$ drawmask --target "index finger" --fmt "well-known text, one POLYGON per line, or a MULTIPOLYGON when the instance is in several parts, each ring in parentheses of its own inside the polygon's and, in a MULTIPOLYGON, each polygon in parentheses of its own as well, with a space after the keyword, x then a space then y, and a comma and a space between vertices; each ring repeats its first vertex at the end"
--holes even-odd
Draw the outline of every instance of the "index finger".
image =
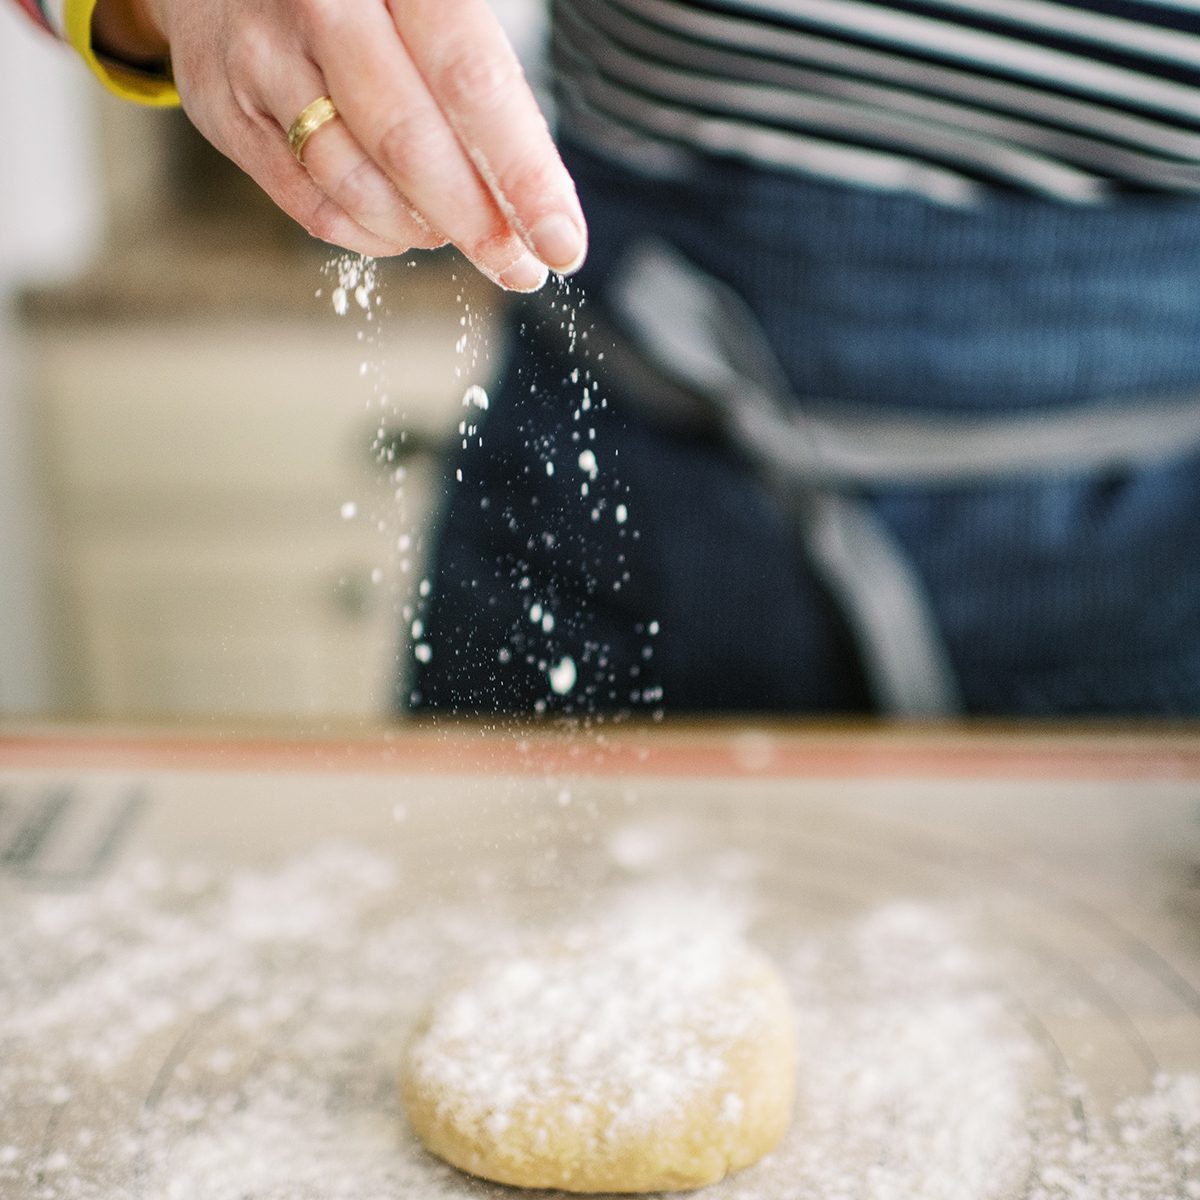
POLYGON ((531 250, 547 266, 567 274, 579 268, 587 252, 586 224, 572 181, 559 156, 544 117, 524 77, 520 64, 487 0, 399 0, 391 5, 394 22, 411 58, 502 213, 531 250))

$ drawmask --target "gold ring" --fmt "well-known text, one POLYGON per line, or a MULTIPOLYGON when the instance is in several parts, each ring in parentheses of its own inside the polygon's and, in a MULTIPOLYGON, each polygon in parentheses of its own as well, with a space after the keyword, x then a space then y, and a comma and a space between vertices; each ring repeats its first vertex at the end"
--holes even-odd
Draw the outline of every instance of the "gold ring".
POLYGON ((290 149, 299 162, 303 162, 303 149, 308 140, 319 128, 339 115, 330 97, 321 96, 309 104, 300 112, 287 131, 287 138, 290 149))

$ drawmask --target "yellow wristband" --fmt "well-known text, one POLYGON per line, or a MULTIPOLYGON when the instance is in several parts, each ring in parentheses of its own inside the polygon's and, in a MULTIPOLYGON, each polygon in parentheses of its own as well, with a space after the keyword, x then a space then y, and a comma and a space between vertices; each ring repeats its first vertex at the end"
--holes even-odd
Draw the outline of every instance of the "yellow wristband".
POLYGON ((67 39, 109 91, 124 99, 151 106, 165 107, 179 104, 179 96, 172 79, 166 73, 157 74, 132 67, 97 55, 92 42, 92 19, 97 0, 65 0, 65 31, 67 39))

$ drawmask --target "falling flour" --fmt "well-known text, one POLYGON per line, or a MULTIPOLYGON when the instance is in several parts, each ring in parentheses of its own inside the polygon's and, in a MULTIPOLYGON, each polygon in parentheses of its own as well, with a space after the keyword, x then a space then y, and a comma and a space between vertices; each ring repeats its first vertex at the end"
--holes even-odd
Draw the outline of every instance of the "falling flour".
POLYGON ((338 316, 344 316, 349 312, 352 301, 361 310, 369 315, 373 306, 379 302, 376 291, 378 280, 375 260, 354 254, 337 255, 327 266, 326 271, 335 281, 330 294, 332 307, 338 316))
POLYGON ((578 678, 578 672, 574 659, 569 656, 563 656, 559 661, 549 668, 548 677, 552 691, 556 694, 562 696, 571 692, 575 686, 578 678))
MULTIPOLYGON (((445 1200, 511 1193, 475 1183, 426 1154, 407 1131, 394 1074, 430 994, 462 964, 522 941, 528 889, 482 873, 472 899, 414 902, 397 862, 361 847, 311 852, 274 869, 225 873, 153 862, 123 869, 92 890, 71 894, 6 893, 0 974, 0 1195, 28 1200, 445 1200)), ((1071 1079, 1047 1094, 1034 1069, 1038 1050, 1006 1003, 1003 966, 969 916, 935 904, 891 904, 790 929, 776 921, 769 951, 783 969, 796 1019, 799 1092, 791 1131, 768 1160, 714 1187, 719 1200, 1160 1200, 1200 1196, 1200 1078, 1167 1075, 1106 1113, 1071 1079), (1081 1105, 1085 1119, 1072 1125, 1053 1115, 1068 1102, 1081 1105)), ((677 879, 660 860, 673 843, 634 828, 613 834, 604 886, 590 900, 636 928, 642 905, 668 898, 690 922, 742 921, 756 912, 753 888, 716 881, 753 877, 753 863, 715 856, 702 873, 677 879)), ((636 975, 661 948, 633 934, 629 946, 636 975)), ((664 1096, 682 1084, 666 1076, 664 1096)))

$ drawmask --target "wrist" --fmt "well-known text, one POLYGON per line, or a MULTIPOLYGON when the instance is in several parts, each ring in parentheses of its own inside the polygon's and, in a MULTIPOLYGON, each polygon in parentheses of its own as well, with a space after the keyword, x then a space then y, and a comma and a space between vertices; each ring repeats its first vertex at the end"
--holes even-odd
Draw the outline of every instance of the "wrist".
POLYGON ((97 0, 92 16, 92 42, 97 53, 130 65, 160 64, 169 57, 169 47, 154 0, 97 0))

